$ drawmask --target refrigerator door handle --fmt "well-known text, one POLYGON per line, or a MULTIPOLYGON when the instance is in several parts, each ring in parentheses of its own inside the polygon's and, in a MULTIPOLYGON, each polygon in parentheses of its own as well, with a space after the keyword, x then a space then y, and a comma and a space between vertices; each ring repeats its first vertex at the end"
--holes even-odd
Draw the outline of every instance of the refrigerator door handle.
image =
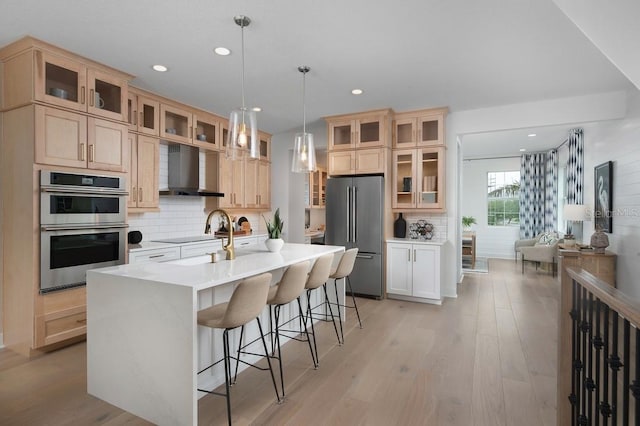
POLYGON ((353 220, 352 227, 352 242, 357 242, 357 187, 354 186, 352 189, 352 222, 353 220))
POLYGON ((356 258, 361 259, 366 259, 370 260, 374 258, 373 257, 372 255, 364 255, 358 254, 357 253, 356 258))
POLYGON ((351 217, 350 206, 351 206, 350 191, 351 187, 347 186, 346 189, 346 234, 347 232, 346 238, 346 242, 350 242, 351 231, 350 228, 351 217))

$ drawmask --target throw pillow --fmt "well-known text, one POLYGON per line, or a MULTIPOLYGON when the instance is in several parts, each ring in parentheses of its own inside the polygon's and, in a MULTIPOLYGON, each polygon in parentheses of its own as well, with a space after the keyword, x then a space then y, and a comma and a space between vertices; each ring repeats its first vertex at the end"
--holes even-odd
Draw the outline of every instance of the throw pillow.
POLYGON ((544 245, 548 246, 554 244, 558 239, 558 235, 554 232, 546 232, 541 235, 541 236, 536 244, 537 245, 544 245))

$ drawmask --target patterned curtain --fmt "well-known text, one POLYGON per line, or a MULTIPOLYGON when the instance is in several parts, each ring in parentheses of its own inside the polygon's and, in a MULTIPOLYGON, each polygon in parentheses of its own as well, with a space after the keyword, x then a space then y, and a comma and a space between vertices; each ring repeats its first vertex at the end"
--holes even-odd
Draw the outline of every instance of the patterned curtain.
POLYGON ((567 204, 583 204, 583 194, 584 178, 583 174, 584 164, 584 138, 582 129, 572 129, 569 131, 568 142, 569 156, 567 162, 567 204))
POLYGON ((546 186, 545 181, 546 155, 543 153, 535 153, 533 154, 524 154, 521 158, 521 167, 520 198, 519 202, 520 234, 520 238, 532 238, 545 230, 545 190, 546 186))
POLYGON ((558 154, 556 149, 546 152, 545 179, 545 194, 544 231, 557 231, 558 205, 558 154))

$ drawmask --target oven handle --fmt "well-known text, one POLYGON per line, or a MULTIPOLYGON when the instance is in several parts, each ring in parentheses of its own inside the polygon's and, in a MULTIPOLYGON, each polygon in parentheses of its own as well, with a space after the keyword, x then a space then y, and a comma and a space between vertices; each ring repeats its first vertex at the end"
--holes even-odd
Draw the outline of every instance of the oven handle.
POLYGON ((49 232, 50 231, 82 230, 107 229, 116 229, 127 228, 130 226, 127 224, 98 224, 94 225, 45 225, 41 226, 41 231, 49 232))
POLYGON ((107 195, 128 196, 129 194, 127 191, 119 189, 99 188, 75 187, 56 186, 42 185, 41 188, 41 192, 51 193, 78 194, 84 194, 107 195))

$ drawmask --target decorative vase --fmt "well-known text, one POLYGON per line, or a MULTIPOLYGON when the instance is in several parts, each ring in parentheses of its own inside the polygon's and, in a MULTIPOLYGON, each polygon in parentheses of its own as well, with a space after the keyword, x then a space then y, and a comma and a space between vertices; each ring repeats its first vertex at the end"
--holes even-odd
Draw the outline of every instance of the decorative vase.
POLYGON ((605 249, 609 246, 609 242, 608 237, 599 227, 597 227, 595 233, 591 236, 590 243, 594 250, 594 253, 603 254, 605 253, 605 249))
POLYGON ((265 241, 265 245, 270 252, 279 252, 282 248, 284 244, 284 240, 280 238, 276 239, 272 239, 270 238, 266 240, 265 241))
POLYGON ((399 212, 399 216, 394 223, 394 237, 397 238, 405 238, 406 236, 406 222, 404 218, 403 220, 403 214, 399 212))

